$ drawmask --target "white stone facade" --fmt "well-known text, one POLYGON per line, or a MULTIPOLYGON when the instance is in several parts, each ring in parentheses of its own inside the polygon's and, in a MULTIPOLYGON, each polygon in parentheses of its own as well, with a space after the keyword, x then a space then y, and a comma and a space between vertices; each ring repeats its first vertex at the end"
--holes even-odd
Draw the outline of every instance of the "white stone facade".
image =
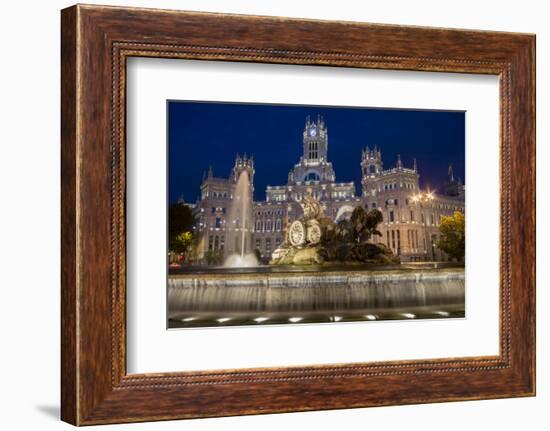
MULTIPOLYGON (((435 245, 440 236, 439 227, 442 216, 449 215, 456 211, 465 212, 464 187, 460 182, 452 180, 446 185, 451 194, 441 194, 419 189, 419 175, 415 160, 411 168, 404 167, 399 155, 395 167, 384 170, 380 148, 364 148, 359 165, 362 173, 361 192, 357 192, 354 182, 336 182, 336 177, 332 164, 328 159, 328 131, 323 118, 319 117, 314 121, 307 117, 303 134, 303 153, 300 159, 289 172, 287 185, 267 186, 265 201, 256 201, 253 205, 253 222, 252 245, 259 250, 265 260, 285 238, 285 226, 300 217, 302 210, 299 203, 310 188, 314 198, 318 199, 323 207, 325 215, 333 218, 336 222, 350 216, 355 207, 361 205, 369 209, 377 208, 382 212, 384 221, 378 226, 383 237, 375 237, 373 241, 385 243, 404 261, 422 261, 445 260, 445 256, 435 245)), ((223 252, 225 245, 227 216, 233 197, 233 190, 240 171, 247 169, 253 190, 254 163, 252 158, 237 156, 230 178, 216 178, 210 170, 203 180, 201 187, 201 197, 195 208, 199 238, 199 258, 208 250, 223 252)))

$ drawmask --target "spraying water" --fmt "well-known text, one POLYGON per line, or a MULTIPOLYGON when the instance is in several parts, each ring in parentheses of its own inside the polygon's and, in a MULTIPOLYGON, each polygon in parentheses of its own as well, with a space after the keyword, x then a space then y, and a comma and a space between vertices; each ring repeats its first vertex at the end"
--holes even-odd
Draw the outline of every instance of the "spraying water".
POLYGON ((233 201, 229 211, 229 216, 227 230, 226 258, 223 266, 232 268, 239 267, 250 267, 258 265, 258 261, 252 250, 252 228, 251 224, 252 216, 252 195, 248 171, 242 170, 238 177, 233 196, 233 201))

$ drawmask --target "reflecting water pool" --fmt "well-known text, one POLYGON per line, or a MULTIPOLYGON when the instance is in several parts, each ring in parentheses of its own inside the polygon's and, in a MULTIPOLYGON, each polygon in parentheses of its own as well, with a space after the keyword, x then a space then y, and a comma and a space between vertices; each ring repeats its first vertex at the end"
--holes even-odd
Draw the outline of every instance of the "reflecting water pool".
POLYGON ((249 325, 314 323, 447 318, 460 318, 465 316, 465 287, 464 268, 421 265, 410 265, 387 268, 335 267, 311 268, 307 271, 296 271, 296 268, 258 271, 222 269, 208 272, 190 271, 168 275, 168 328, 174 328, 249 325))

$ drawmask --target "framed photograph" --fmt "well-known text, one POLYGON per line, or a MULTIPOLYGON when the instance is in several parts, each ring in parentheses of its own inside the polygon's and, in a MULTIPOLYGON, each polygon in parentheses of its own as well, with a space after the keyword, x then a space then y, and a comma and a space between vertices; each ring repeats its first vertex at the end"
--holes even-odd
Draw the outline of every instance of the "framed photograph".
POLYGON ((535 395, 535 39, 534 35, 81 5, 62 10, 62 420, 81 425, 527 396, 535 395))
POLYGON ((465 111, 412 110, 300 105, 279 105, 169 100, 168 105, 168 127, 168 328, 417 319, 465 318, 465 187, 463 183, 465 160, 465 111), (382 147, 394 155, 391 166, 384 167, 382 147), (347 175, 343 182, 335 175, 338 167, 347 175), (421 155, 422 177, 414 154, 421 155))

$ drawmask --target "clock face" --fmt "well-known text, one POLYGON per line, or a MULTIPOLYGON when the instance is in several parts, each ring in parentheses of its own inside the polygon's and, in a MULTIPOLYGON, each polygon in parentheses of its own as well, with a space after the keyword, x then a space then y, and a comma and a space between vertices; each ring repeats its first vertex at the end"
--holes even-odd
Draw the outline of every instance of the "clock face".
POLYGON ((315 137, 317 133, 316 129, 315 128, 311 128, 313 129, 310 129, 309 134, 311 137, 315 137))

